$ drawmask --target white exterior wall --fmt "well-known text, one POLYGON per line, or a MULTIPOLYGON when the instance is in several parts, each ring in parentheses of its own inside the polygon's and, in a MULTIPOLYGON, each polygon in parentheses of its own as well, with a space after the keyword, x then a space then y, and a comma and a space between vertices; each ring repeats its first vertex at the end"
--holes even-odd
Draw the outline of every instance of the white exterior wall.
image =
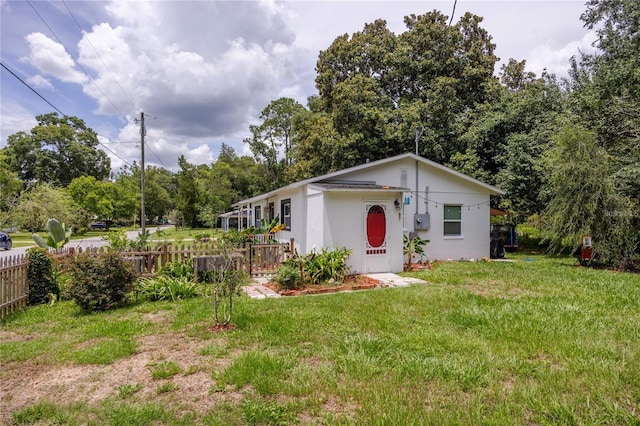
POLYGON ((324 195, 323 191, 306 186, 306 209, 307 213, 306 224, 306 242, 302 252, 307 253, 312 251, 314 247, 319 250, 324 246, 326 225, 325 227, 326 216, 325 212, 324 195))
POLYGON ((331 192, 324 193, 325 225, 323 246, 328 249, 346 247, 353 251, 347 262, 352 273, 381 272, 401 272, 403 268, 402 212, 394 207, 394 201, 402 195, 398 192, 331 192), (387 236, 387 255, 366 259, 365 247, 366 219, 365 202, 382 203, 388 207, 386 224, 387 236))
POLYGON ((425 252, 429 259, 464 259, 490 257, 490 217, 489 208, 490 194, 488 190, 465 179, 418 161, 418 193, 416 197, 416 161, 410 158, 392 162, 342 175, 338 179, 374 181, 379 185, 401 186, 402 169, 407 171, 407 186, 413 192, 403 194, 410 197, 410 204, 402 206, 404 215, 403 228, 406 233, 414 230, 414 216, 417 202, 418 213, 426 213, 425 198, 429 200, 428 211, 430 215, 430 229, 417 231, 421 238, 430 240, 425 252), (462 236, 444 236, 443 204, 458 205, 462 206, 462 236), (429 194, 424 193, 426 186, 429 186, 429 194))

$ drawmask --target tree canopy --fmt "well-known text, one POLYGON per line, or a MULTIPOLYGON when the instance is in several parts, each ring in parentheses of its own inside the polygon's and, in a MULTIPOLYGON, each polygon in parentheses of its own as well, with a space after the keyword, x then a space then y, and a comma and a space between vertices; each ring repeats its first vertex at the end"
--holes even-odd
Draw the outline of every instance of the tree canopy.
POLYGON ((38 123, 29 133, 19 132, 8 137, 7 145, 3 150, 10 168, 18 177, 26 183, 35 182, 46 182, 59 185, 66 186, 75 178, 83 176, 92 176, 99 180, 107 178, 110 172, 110 160, 103 150, 96 149, 99 143, 96 132, 87 127, 84 121, 76 117, 59 117, 57 113, 50 113, 35 117, 38 123))

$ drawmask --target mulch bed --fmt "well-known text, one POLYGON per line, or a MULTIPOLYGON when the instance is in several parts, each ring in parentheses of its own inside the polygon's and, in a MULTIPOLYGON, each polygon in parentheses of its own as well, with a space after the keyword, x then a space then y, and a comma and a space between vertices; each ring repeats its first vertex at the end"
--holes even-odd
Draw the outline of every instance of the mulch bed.
POLYGON ((378 280, 362 275, 350 275, 341 282, 339 283, 319 284, 309 284, 300 289, 292 290, 280 290, 276 282, 269 282, 264 285, 283 296, 294 296, 320 294, 332 293, 344 291, 352 291, 387 287, 387 285, 378 280))

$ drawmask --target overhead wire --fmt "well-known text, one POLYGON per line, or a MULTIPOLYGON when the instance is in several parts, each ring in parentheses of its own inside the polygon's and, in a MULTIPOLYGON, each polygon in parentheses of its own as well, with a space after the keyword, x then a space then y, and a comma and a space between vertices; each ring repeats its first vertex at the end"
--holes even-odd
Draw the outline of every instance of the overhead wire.
POLYGON ((17 75, 3 63, 1 62, 0 61, 0 65, 17 79, 26 86, 38 96, 63 116, 67 116, 55 106, 47 99, 32 87, 26 82, 17 75))
MULTIPOLYGON (((12 75, 32 91, 49 105, 64 117, 68 117, 68 115, 64 113, 35 89, 21 78, 3 63, 0 61, 0 65, 12 75)), ((126 160, 117 154, 108 147, 98 139, 98 144, 100 145, 116 157, 123 161, 126 164, 130 166, 131 164, 126 160)), ((96 135, 106 138, 105 136, 99 135, 97 132, 96 135)))
POLYGON ((91 41, 89 35, 80 24, 71 10, 68 6, 65 0, 62 2, 70 15, 80 30, 84 35, 87 41, 103 65, 122 92, 128 100, 129 100, 133 107, 135 107, 135 104, 121 85, 118 80, 114 75, 101 56, 91 41))
POLYGON ((78 61, 74 59, 72 55, 69 52, 66 46, 51 27, 48 24, 41 14, 39 13, 30 0, 26 0, 29 5, 40 19, 53 35, 55 38, 62 46, 65 51, 74 62, 80 68, 84 74, 92 83, 104 97, 119 114, 127 120, 126 115, 121 112, 117 107, 98 85, 88 72, 84 68, 78 61))
POLYGON ((168 169, 168 168, 162 161, 159 157, 151 147, 149 144, 145 144, 145 145, 151 152, 162 166, 168 169))
MULTIPOLYGON (((435 204, 436 209, 438 205, 444 205, 449 203, 440 201, 430 199, 425 196, 420 194, 421 192, 426 194, 426 191, 409 191, 411 194, 416 196, 416 198, 425 201, 435 204)), ((463 204, 451 203, 452 205, 456 205, 462 207, 466 207, 469 209, 472 207, 479 207, 485 205, 490 206, 490 201, 483 202, 472 204, 463 204)), ((477 195, 481 195, 478 193, 471 193, 449 192, 437 192, 443 194, 462 194, 477 195)))

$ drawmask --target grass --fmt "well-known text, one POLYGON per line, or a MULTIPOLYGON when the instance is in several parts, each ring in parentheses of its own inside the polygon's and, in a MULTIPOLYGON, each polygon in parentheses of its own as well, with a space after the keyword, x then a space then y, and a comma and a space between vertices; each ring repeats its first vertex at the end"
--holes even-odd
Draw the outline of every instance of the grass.
MULTIPOLYGON (((151 241, 192 241, 197 237, 205 234, 213 237, 222 231, 209 228, 190 228, 182 229, 172 226, 154 226, 158 229, 152 235, 151 241)), ((13 247, 35 247, 36 245, 32 237, 32 233, 28 232, 16 232, 10 234, 13 247)), ((98 237, 102 238, 109 233, 105 230, 87 230, 83 235, 72 235, 71 241, 84 239, 92 237, 98 237)), ((111 227, 109 231, 114 231, 119 229, 132 230, 128 228, 111 227)), ((43 236, 47 234, 45 231, 38 233, 43 236)))
POLYGON ((190 241, 204 235, 206 236, 213 237, 221 233, 222 231, 218 229, 206 228, 189 228, 183 229, 173 226, 171 227, 165 227, 159 228, 153 235, 153 241, 190 241))
MULTIPOLYGON (((95 346, 131 343, 151 334, 178 333, 191 341, 175 345, 189 347, 202 363, 192 369, 207 373, 213 382, 210 392, 217 402, 205 410, 186 408, 177 396, 186 390, 172 382, 152 383, 151 392, 143 392, 139 385, 123 383, 113 396, 90 404, 66 405, 37 400, 12 414, 15 424, 75 424, 309 424, 640 424, 640 287, 638 275, 576 267, 572 259, 529 255, 512 257, 516 262, 439 263, 433 270, 407 274, 429 281, 427 285, 320 296, 258 300, 240 298, 236 305, 233 331, 210 333, 212 318, 210 300, 199 298, 170 302, 143 303, 103 314, 83 315, 69 302, 29 309, 3 322, 0 331, 32 337, 0 343, 2 363, 43 363, 51 365, 82 362, 82 355, 95 346), (167 321, 151 323, 145 319, 145 314, 162 312, 167 321)), ((166 360, 148 367, 160 379, 170 379, 187 368, 166 360)), ((122 350, 117 359, 123 360, 132 355, 122 350)))

